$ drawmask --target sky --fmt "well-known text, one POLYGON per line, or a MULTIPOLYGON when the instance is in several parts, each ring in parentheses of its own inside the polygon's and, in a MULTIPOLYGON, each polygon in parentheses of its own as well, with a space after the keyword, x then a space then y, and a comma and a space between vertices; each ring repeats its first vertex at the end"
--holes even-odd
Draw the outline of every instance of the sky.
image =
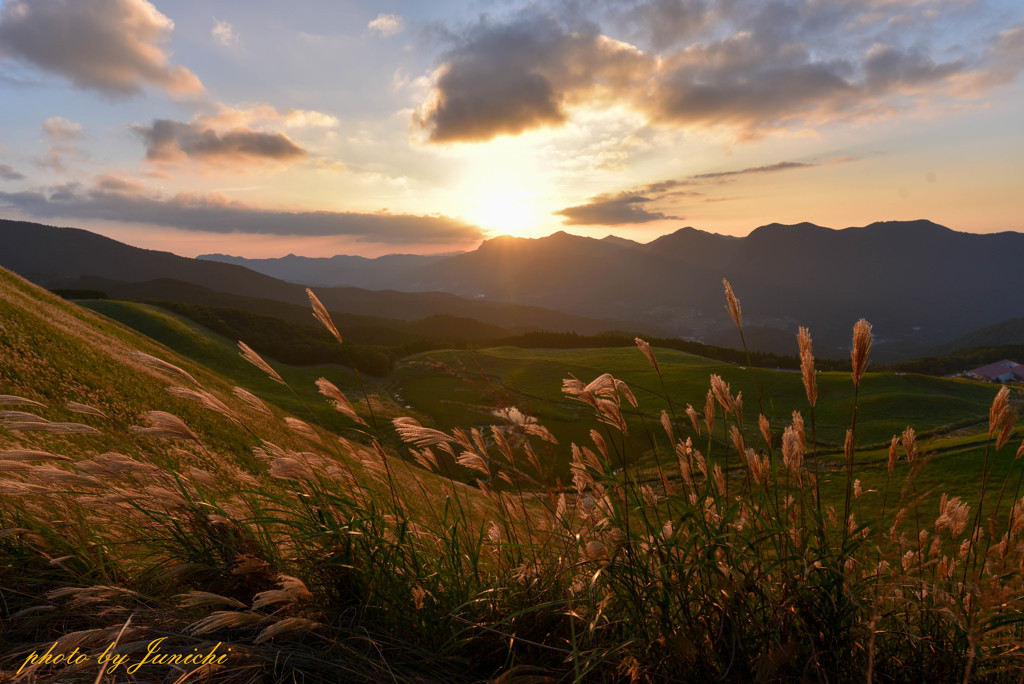
POLYGON ((1024 4, 1018 0, 620 0, 376 2, 329 0, 0 0, 0 217, 90 229, 134 245, 191 256, 215 252, 251 257, 460 252, 501 234, 535 238, 561 230, 599 238, 612 235, 644 242, 686 226, 741 237, 762 224, 808 221, 835 228, 923 218, 972 233, 1024 229, 1024 4))

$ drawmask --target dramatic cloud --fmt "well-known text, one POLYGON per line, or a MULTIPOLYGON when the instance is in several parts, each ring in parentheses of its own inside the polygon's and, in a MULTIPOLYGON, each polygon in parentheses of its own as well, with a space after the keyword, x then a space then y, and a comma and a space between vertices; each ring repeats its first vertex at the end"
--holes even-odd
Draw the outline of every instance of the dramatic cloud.
POLYGON ((652 58, 627 45, 593 33, 569 33, 546 17, 531 17, 509 25, 478 27, 463 44, 446 54, 444 64, 433 74, 434 89, 430 100, 414 114, 415 124, 428 131, 431 142, 482 141, 503 134, 516 134, 530 129, 563 124, 567 119, 566 106, 591 94, 601 85, 612 91, 628 91, 641 71, 653 68, 652 58))
POLYGON ((209 113, 199 114, 189 122, 155 119, 150 126, 138 124, 130 127, 143 141, 146 147, 146 158, 151 161, 176 163, 188 161, 215 166, 250 165, 254 163, 280 164, 306 160, 310 156, 302 146, 277 129, 320 129, 336 127, 339 123, 337 118, 315 110, 279 109, 269 105, 258 105, 242 108, 233 108, 217 103, 207 106, 209 113))
MULTIPOLYGON (((838 121, 890 115, 924 105, 925 100, 966 96, 971 85, 976 90, 1014 80, 1024 65, 1021 36, 1012 29, 992 38, 990 46, 972 47, 968 41, 939 50, 917 35, 913 44, 892 26, 914 3, 824 3, 807 0, 785 3, 762 3, 745 1, 671 2, 659 0, 612 5, 605 13, 624 35, 644 34, 644 44, 663 53, 649 52, 606 36, 595 23, 574 25, 534 8, 503 23, 479 22, 458 35, 430 79, 432 87, 426 102, 413 114, 413 122, 436 143, 489 140, 495 136, 566 124, 575 105, 624 104, 642 115, 650 125, 726 130, 736 139, 753 139, 779 130, 800 130, 838 121)), ((928 7, 936 13, 958 11, 956 5, 928 7)))
POLYGON ((25 176, 14 169, 8 164, 0 163, 0 180, 11 181, 23 180, 25 176))
POLYGON ((708 2, 701 0, 652 0, 648 2, 632 2, 617 0, 609 4, 608 19, 614 24, 621 27, 631 41, 649 43, 653 49, 660 51, 690 40, 713 20, 714 14, 708 2))
POLYGON ((184 193, 169 197, 154 193, 134 181, 108 175, 100 178, 92 188, 86 189, 76 182, 60 185, 48 189, 15 193, 0 192, 0 206, 6 205, 38 219, 60 218, 141 223, 220 234, 242 233, 287 236, 347 236, 359 242, 413 244, 440 244, 481 239, 482 233, 479 228, 448 217, 324 211, 286 211, 268 210, 230 200, 222 195, 184 193))
POLYGON ((402 20, 400 16, 392 14, 385 14, 381 13, 368 24, 368 28, 384 37, 389 37, 399 33, 403 30, 402 20))
POLYGON ((214 17, 214 26, 211 30, 211 34, 214 39, 223 46, 229 47, 238 44, 238 37, 231 24, 225 21, 218 20, 214 17))
POLYGON ((66 77, 77 87, 114 95, 137 93, 144 84, 158 87, 175 96, 194 95, 204 90, 197 76, 183 66, 171 66, 162 46, 169 38, 175 24, 145 0, 9 0, 0 12, 0 54, 30 62, 39 68, 66 77))
POLYGON ((616 225, 635 224, 665 219, 677 219, 681 217, 670 216, 660 212, 649 212, 639 205, 653 201, 650 197, 632 194, 624 194, 617 196, 599 195, 592 198, 587 204, 566 208, 554 213, 565 217, 564 225, 616 225))
POLYGON ((151 126, 136 125, 132 128, 143 140, 146 146, 146 158, 151 161, 172 162, 194 161, 218 165, 259 162, 286 162, 307 158, 307 152, 284 134, 277 132, 263 132, 239 126, 225 131, 219 131, 205 126, 198 122, 186 123, 156 119, 151 126))

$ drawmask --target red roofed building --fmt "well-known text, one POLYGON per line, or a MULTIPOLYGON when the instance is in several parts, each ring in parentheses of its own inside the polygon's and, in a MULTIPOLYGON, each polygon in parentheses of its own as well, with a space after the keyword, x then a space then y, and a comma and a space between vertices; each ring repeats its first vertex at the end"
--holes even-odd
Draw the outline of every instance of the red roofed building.
POLYGON ((981 367, 966 372, 967 375, 976 379, 985 381, 1002 383, 1020 381, 1024 381, 1024 365, 1006 359, 981 367))

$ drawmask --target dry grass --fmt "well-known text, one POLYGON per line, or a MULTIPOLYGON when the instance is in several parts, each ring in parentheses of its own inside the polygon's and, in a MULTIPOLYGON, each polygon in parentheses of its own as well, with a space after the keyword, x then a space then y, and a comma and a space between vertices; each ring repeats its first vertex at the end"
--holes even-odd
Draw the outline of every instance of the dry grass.
MULTIPOLYGON (((718 376, 710 376, 702 416, 688 403, 684 416, 665 411, 658 426, 672 446, 666 453, 652 440, 657 476, 633 469, 623 412, 639 404, 628 386, 611 375, 563 381, 564 393, 592 410, 594 421, 587 443, 565 444, 536 422, 440 431, 403 416, 386 425, 362 418, 353 407, 372 398, 352 399, 325 379, 317 385, 353 428, 348 440, 272 410, 245 390, 219 396, 177 366, 153 357, 132 359, 188 386, 172 385, 169 395, 245 427, 258 469, 240 468, 237 454, 216 452, 180 416, 150 410, 148 426, 123 425, 82 403, 71 408, 114 431, 133 435, 137 449, 68 455, 16 444, 22 432, 53 424, 43 403, 5 394, 0 466, 0 671, 15 681, 92 681, 98 671, 38 667, 12 677, 29 652, 53 643, 95 650, 119 638, 116 652, 137 659, 154 639, 169 635, 164 652, 191 652, 218 643, 233 650, 226 665, 195 673, 193 681, 908 681, 1018 681, 1024 674, 1024 506, 1019 479, 991 482, 991 460, 1020 454, 1009 442, 1017 419, 1008 390, 995 394, 979 491, 918 497, 914 482, 927 463, 910 428, 892 440, 884 492, 865 491, 855 470, 856 407, 846 441, 846 500, 824 500, 819 492, 813 417, 817 398, 809 331, 797 336, 808 405, 795 407, 788 425, 741 425, 743 398, 718 376), (572 456, 572 486, 542 487, 542 455, 557 448, 572 456), (294 432, 296 441, 285 445, 264 437, 272 425, 276 435, 294 432), (384 448, 396 433, 405 448, 384 448)), ((854 328, 852 394, 863 381, 871 343, 870 325, 861 320, 854 328)), ((137 673, 136 681, 182 681, 189 672, 155 668, 137 673)), ((280 383, 284 379, 243 344, 242 355, 280 383)), ((727 307, 740 327, 740 303, 726 282, 727 307)), ((636 341, 657 374, 660 367, 649 345, 636 341)))

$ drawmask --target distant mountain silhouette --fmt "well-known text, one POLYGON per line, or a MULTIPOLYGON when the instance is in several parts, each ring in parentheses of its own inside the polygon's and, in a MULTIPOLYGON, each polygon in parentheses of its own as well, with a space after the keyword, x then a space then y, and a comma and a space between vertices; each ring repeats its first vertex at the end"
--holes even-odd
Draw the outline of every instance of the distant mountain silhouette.
POLYGON ((741 239, 686 227, 645 244, 619 238, 591 239, 561 232, 539 239, 500 237, 485 241, 477 250, 419 265, 391 282, 393 289, 445 291, 465 296, 553 308, 587 316, 611 317, 635 322, 638 328, 664 334, 693 337, 715 344, 738 344, 738 339, 723 308, 721 278, 728 277, 742 301, 753 347, 778 353, 793 353, 796 326, 811 325, 819 355, 845 356, 852 324, 862 316, 876 325, 876 359, 897 358, 943 346, 958 337, 1020 315, 1024 308, 1024 235, 1013 232, 982 235, 958 232, 926 220, 880 222, 836 231, 809 223, 763 225, 741 239))
POLYGON ((1024 313, 1024 234, 1013 232, 982 235, 958 232, 929 221, 885 221, 836 231, 809 223, 763 225, 741 239, 685 227, 646 244, 620 238, 593 239, 560 232, 538 239, 499 237, 483 242, 475 251, 444 257, 397 255, 372 260, 353 257, 314 259, 290 256, 276 261, 218 257, 227 264, 140 250, 81 231, 0 221, 1 265, 42 280, 90 275, 135 282, 169 277, 230 294, 306 304, 301 287, 243 269, 237 263, 305 282, 349 282, 361 288, 389 288, 390 293, 344 288, 320 288, 317 293, 332 310, 407 319, 439 314, 471 318, 507 329, 530 325, 583 332, 615 320, 617 328, 737 346, 738 338, 725 311, 721 280, 728 277, 741 301, 752 348, 794 354, 796 327, 810 325, 819 357, 845 357, 853 323, 863 316, 875 325, 874 359, 890 360, 924 352, 1024 313))
POLYGON ((290 254, 280 258, 250 259, 220 254, 198 255, 199 260, 215 261, 239 265, 284 281, 313 286, 351 286, 369 289, 394 289, 394 283, 405 283, 416 269, 445 258, 451 255, 423 255, 395 254, 372 258, 343 255, 324 258, 303 257, 290 254))
MULTIPOLYGON (((525 304, 538 304, 587 316, 600 315, 629 319, 664 332, 722 343, 721 331, 732 326, 724 309, 721 278, 729 279, 742 302, 746 322, 753 327, 780 329, 793 336, 799 324, 811 325, 819 355, 845 356, 853 322, 864 316, 876 326, 876 358, 885 358, 887 350, 943 343, 979 328, 1017 316, 1024 310, 1024 234, 1011 232, 981 235, 957 232, 926 220, 903 222, 878 222, 865 227, 834 230, 807 223, 792 225, 771 224, 757 228, 745 238, 728 237, 685 228, 645 245, 625 245, 561 233, 535 240, 501 238, 484 243, 478 250, 426 266, 416 277, 423 287, 466 295, 478 295, 525 304)), ((782 352, 773 341, 761 348, 782 352)))
POLYGON ((986 346, 997 346, 1024 345, 1024 318, 1014 318, 972 332, 966 335, 955 339, 943 345, 944 352, 986 346))
MULTIPOLYGON (((116 296, 168 300, 255 310, 254 300, 271 300, 304 307, 309 312, 304 286, 285 282, 237 265, 187 258, 168 253, 134 247, 84 230, 0 219, 0 265, 49 288, 76 288, 101 290, 116 296)), ((377 291, 348 287, 340 288, 320 287, 315 292, 330 311, 413 321, 439 315, 471 319, 509 331, 546 330, 595 334, 619 326, 617 321, 588 319, 548 309, 466 298, 450 293, 422 291, 415 292, 377 291)))

